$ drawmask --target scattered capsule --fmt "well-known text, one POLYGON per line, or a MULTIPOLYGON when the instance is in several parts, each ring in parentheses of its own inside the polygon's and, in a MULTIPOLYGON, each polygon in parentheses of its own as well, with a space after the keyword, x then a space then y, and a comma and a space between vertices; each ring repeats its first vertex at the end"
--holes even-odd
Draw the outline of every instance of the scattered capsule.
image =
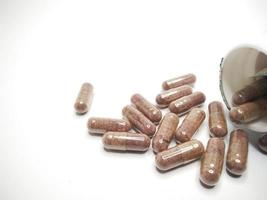
POLYGON ((134 107, 130 105, 126 106, 125 106, 122 111, 123 115, 129 120, 129 122, 141 132, 151 137, 155 134, 156 128, 155 124, 154 124, 144 115, 138 110, 134 107))
POLYGON ((238 124, 247 123, 259 118, 266 114, 267 108, 267 99, 258 99, 258 100, 251 102, 246 103, 236 107, 232 107, 230 111, 230 120, 238 124))
POLYGON ((246 167, 247 160, 248 154, 248 138, 247 133, 240 129, 237 129, 231 133, 229 145, 227 154, 226 165, 227 169, 231 174, 239 176, 240 175, 245 171, 246 167))
POLYGON ((128 121, 120 119, 106 118, 90 117, 92 118, 89 118, 87 125, 88 128, 90 133, 104 134, 105 133, 109 131, 120 132, 125 132, 130 131, 131 127, 131 125, 128 121))
POLYGON ((173 138, 177 127, 179 122, 179 119, 177 115, 173 113, 167 113, 163 118, 159 125, 158 129, 156 133, 153 138, 152 143, 152 147, 154 151, 155 152, 157 153, 163 151, 167 149, 173 138))
POLYGON ((267 133, 264 134, 264 135, 259 138, 258 143, 259 148, 264 152, 267 153, 267 133))
POLYGON ((147 135, 143 134, 126 132, 108 132, 104 134, 102 139, 103 143, 105 149, 111 150, 128 151, 147 151, 150 145, 150 139, 147 135))
POLYGON ((187 142, 187 141, 191 140, 191 139, 198 129, 204 120, 206 115, 204 111, 198 108, 193 108, 190 112, 185 118, 180 126, 177 130, 175 136, 176 141, 179 143, 187 142))
POLYGON ((188 95, 192 94, 192 88, 190 86, 186 85, 182 86, 168 90, 164 91, 156 97, 156 101, 159 107, 162 108, 168 107, 169 104, 173 101, 188 95))
POLYGON ((184 165, 200 158, 204 152, 204 147, 202 143, 200 141, 193 139, 193 140, 180 144, 174 147, 167 150, 161 152, 156 155, 155 159, 156 165, 159 170, 166 171, 179 166, 184 165))
POLYGON ((161 120, 162 116, 162 115, 161 111, 148 101, 142 96, 139 94, 134 94, 131 98, 131 102, 135 105, 137 109, 143 113, 149 120, 155 123, 157 123, 161 120))
POLYGON ((77 114, 85 114, 89 110, 93 96, 93 86, 89 83, 84 83, 81 88, 75 103, 74 105, 75 111, 76 109, 77 114))
POLYGON ((195 92, 187 96, 181 98, 170 103, 169 108, 171 112, 181 115, 189 111, 194 107, 196 107, 200 105, 205 102, 206 97, 205 96, 202 92, 195 92))
POLYGON ((225 148, 225 144, 223 140, 219 138, 210 138, 208 142, 204 155, 201 162, 200 175, 200 179, 203 184, 209 186, 214 186, 218 183, 222 170, 223 165, 225 148))
POLYGON ((223 107, 221 103, 222 102, 214 101, 210 103, 208 107, 209 113, 209 125, 210 135, 213 137, 222 137, 226 136, 228 131, 227 128, 227 124, 224 113, 223 107))
POLYGON ((261 79, 257 80, 251 84, 246 86, 242 89, 234 93, 233 97, 232 98, 234 104, 236 105, 240 105, 264 96, 267 94, 267 79, 261 79))
POLYGON ((169 80, 164 81, 162 85, 163 89, 166 90, 173 88, 179 87, 185 85, 189 84, 193 84, 196 80, 196 76, 193 74, 186 74, 175 78, 173 78, 169 80))

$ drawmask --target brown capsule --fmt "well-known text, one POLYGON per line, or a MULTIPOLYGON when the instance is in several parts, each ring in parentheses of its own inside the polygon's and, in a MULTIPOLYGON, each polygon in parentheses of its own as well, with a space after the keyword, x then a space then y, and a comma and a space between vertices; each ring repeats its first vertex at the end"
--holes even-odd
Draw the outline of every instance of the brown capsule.
POLYGON ((125 106, 122 111, 123 115, 129 120, 129 122, 141 132, 151 137, 155 134, 156 128, 155 124, 154 124, 144 115, 138 110, 134 107, 130 105, 126 106, 125 106))
POLYGON ((120 119, 106 118, 93 117, 89 118, 87 125, 88 128, 90 133, 104 134, 105 133, 109 131, 120 132, 125 132, 130 131, 131 127, 131 125, 128 121, 120 119))
POLYGON ((206 115, 204 111, 198 108, 193 108, 190 112, 185 118, 180 126, 177 130, 175 136, 176 141, 179 143, 187 142, 187 141, 191 140, 191 139, 198 129, 204 120, 206 115))
POLYGON ((126 132, 108 132, 104 134, 102 139, 103 143, 105 149, 111 150, 128 151, 147 151, 150 145, 150 139, 147 135, 143 134, 134 133, 126 132))
POLYGON ((205 102, 206 97, 205 96, 202 92, 195 92, 190 95, 183 97, 177 100, 172 102, 169 106, 170 111, 177 114, 181 115, 184 114, 189 111, 193 108, 198 106, 205 102))
POLYGON ((229 145, 227 154, 226 165, 227 169, 231 174, 236 175, 242 175, 246 168, 248 153, 248 137, 246 132, 240 129, 237 129, 231 133, 229 145))
POLYGON ((186 85, 182 86, 165 91, 164 91, 156 97, 156 101, 159 107, 163 108, 168 107, 169 104, 173 101, 188 95, 192 94, 192 88, 190 86, 186 85))
POLYGON ((167 150, 161 152, 156 155, 155 159, 156 165, 159 170, 166 171, 179 166, 184 165, 200 158, 202 155, 204 151, 204 147, 202 143, 200 141, 193 139, 193 140, 180 144, 174 147, 167 150))
POLYGON ((247 123, 260 118, 261 117, 266 114, 267 108, 267 100, 265 99, 258 99, 258 100, 251 102, 246 103, 236 107, 232 107, 229 114, 230 114, 230 120, 238 124, 247 123))
POLYGON ((259 148, 264 152, 267 153, 267 133, 264 134, 264 135, 259 138, 258 143, 259 148))
POLYGON ((209 113, 209 125, 210 135, 213 137, 222 137, 226 136, 228 131, 227 128, 227 123, 225 117, 224 111, 221 102, 215 101, 214 101, 210 103, 208 107, 209 113))
POLYGON ((208 142, 204 155, 201 162, 200 175, 200 179, 203 184, 209 186, 214 186, 218 183, 222 170, 223 165, 225 148, 225 144, 223 140, 219 138, 210 138, 208 142))
POLYGON ((85 114, 89 109, 92 101, 93 95, 93 86, 89 83, 84 83, 81 88, 75 103, 74 105, 75 111, 76 109, 77 114, 85 114))
POLYGON ((161 120, 162 116, 162 115, 161 111, 148 101, 142 96, 139 94, 134 94, 131 98, 131 102, 135 105, 137 109, 143 113, 149 120, 155 123, 157 123, 161 120))
POLYGON ((196 81, 196 76, 193 74, 187 74, 174 78, 164 81, 162 85, 163 89, 166 90, 173 88, 179 87, 183 85, 192 84, 196 81))
POLYGON ((236 105, 240 105, 264 96, 267 94, 267 79, 261 79, 257 80, 251 84, 246 86, 242 89, 234 93, 233 97, 232 98, 234 104, 236 105))
POLYGON ((167 149, 173 138, 177 127, 179 122, 179 119, 177 115, 173 113, 167 113, 163 118, 160 123, 157 131, 153 138, 152 143, 152 147, 154 151, 155 152, 157 153, 163 151, 167 149))

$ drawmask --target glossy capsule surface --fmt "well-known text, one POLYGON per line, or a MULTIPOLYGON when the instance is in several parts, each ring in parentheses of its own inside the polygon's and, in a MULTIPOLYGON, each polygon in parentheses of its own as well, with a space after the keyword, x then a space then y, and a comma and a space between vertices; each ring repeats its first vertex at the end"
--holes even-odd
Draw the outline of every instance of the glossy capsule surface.
POLYGON ((102 141, 105 149, 111 150, 126 151, 147 151, 150 145, 150 139, 147 135, 143 134, 126 132, 108 132, 103 135, 102 141))
POLYGON ((246 132, 241 129, 237 129, 231 133, 229 145, 227 154, 226 163, 227 170, 232 174, 235 175, 242 175, 246 168, 248 153, 248 137, 246 132))
POLYGON ((92 133, 103 134, 109 131, 120 132, 126 132, 130 130, 131 129, 131 125, 128 121, 120 119, 106 118, 94 117, 90 117, 92 118, 89 118, 87 125, 89 132, 92 133))
POLYGON ((149 120, 146 116, 134 107, 130 105, 123 107, 122 113, 136 129, 142 133, 143 133, 151 137, 155 134, 156 130, 156 125, 149 120))
POLYGON ((131 98, 131 102, 135 105, 137 109, 141 112, 151 121, 155 123, 157 123, 161 120, 162 116, 162 114, 160 110, 155 106, 147 100, 142 96, 139 94, 134 94, 131 98))
POLYGON ((267 153, 267 133, 263 134, 259 139, 258 142, 258 146, 263 152, 267 153))
POLYGON ((177 130, 175 134, 175 138, 178 143, 181 143, 189 141, 193 136, 196 132, 204 120, 206 115, 204 111, 198 108, 193 108, 185 118, 180 126, 177 130))
POLYGON ((161 94, 157 95, 156 100, 158 107, 163 108, 168 107, 169 104, 173 101, 188 95, 192 94, 192 88, 190 86, 186 85, 185 85, 183 86, 182 86, 168 90, 162 92, 161 94))
POLYGON ((267 79, 259 79, 261 80, 257 80, 249 85, 246 86, 242 89, 234 93, 232 100, 235 105, 240 105, 264 96, 267 94, 267 79))
POLYGON ((89 109, 92 101, 93 95, 93 86, 89 83, 85 83, 82 85, 76 100, 74 106, 75 109, 77 114, 85 114, 89 109))
POLYGON ((222 137, 226 136, 228 131, 227 126, 227 124, 223 108, 223 107, 221 103, 222 102, 214 101, 210 103, 208 107, 209 113, 209 125, 210 135, 213 137, 222 137))
POLYGON ((204 152, 204 147, 202 143, 200 141, 193 139, 193 140, 180 144, 174 147, 167 150, 161 152, 157 154, 155 158, 156 166, 159 170, 164 171, 166 171, 179 166, 184 165, 200 158, 204 152))
POLYGON ((247 123, 252 121, 258 119, 266 114, 267 108, 267 100, 265 99, 258 99, 258 100, 246 103, 236 107, 232 107, 229 114, 230 116, 231 121, 238 124, 247 123))
POLYGON ((209 186, 215 186, 218 182, 221 175, 222 170, 223 166, 225 148, 225 144, 223 140, 219 138, 210 138, 208 142, 204 155, 201 161, 200 175, 200 179, 203 184, 209 186))
POLYGON ((167 80, 163 82, 162 86, 164 90, 170 90, 168 89, 179 87, 183 85, 192 84, 196 81, 196 76, 194 74, 188 73, 190 74, 187 74, 177 77, 167 80))
POLYGON ((172 102, 169 106, 170 111, 179 115, 180 115, 184 114, 189 111, 193 108, 199 106, 203 103, 204 103, 206 98, 204 94, 201 92, 195 92, 187 96, 181 98, 177 100, 172 102))
POLYGON ((167 113, 163 118, 160 123, 157 131, 153 138, 152 143, 152 147, 154 151, 155 152, 157 153, 163 151, 167 149, 173 138, 177 127, 179 122, 179 119, 177 115, 173 113, 167 113))

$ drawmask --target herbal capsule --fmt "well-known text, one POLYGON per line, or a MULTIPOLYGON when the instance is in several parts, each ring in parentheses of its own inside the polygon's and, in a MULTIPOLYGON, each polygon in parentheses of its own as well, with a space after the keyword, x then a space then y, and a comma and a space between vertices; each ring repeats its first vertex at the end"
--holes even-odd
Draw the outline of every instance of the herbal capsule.
POLYGON ((193 108, 187 116, 186 116, 181 125, 177 130, 175 136, 176 141, 179 143, 181 143, 189 141, 196 132, 204 120, 206 115, 204 111, 198 108, 193 108))
POLYGON ((89 108, 90 107, 93 96, 93 86, 89 83, 84 83, 81 88, 75 103, 74 105, 75 111, 76 109, 77 114, 83 114, 87 112, 88 112, 89 108))
POLYGON ((227 155, 226 165, 227 169, 231 174, 236 175, 240 175, 245 171, 246 167, 248 152, 248 138, 247 133, 240 129, 237 129, 231 133, 229 145, 227 155))
POLYGON ((150 139, 147 135, 143 134, 134 133, 126 132, 109 132, 105 133, 102 139, 103 143, 105 149, 113 150, 128 151, 147 151, 150 145, 150 139))
POLYGON ((223 137, 227 135, 227 124, 224 113, 222 104, 221 103, 217 101, 214 101, 210 103, 208 107, 209 113, 209 125, 210 135, 213 137, 223 137))
POLYGON ((159 125, 158 129, 152 141, 152 147, 154 151, 155 152, 157 153, 163 151, 167 149, 173 138, 177 127, 179 122, 179 119, 177 115, 173 113, 167 113, 163 118, 159 125))
POLYGON ((238 91, 235 93, 234 94, 232 98, 234 104, 236 105, 240 105, 250 101, 252 101, 256 99, 266 95, 267 93, 267 79, 259 79, 261 80, 257 80, 251 84, 246 86, 242 89, 238 91))
POLYGON ((102 134, 109 131, 121 132, 125 132, 130 131, 131 127, 131 125, 128 121, 120 119, 105 118, 91 117, 88 121, 87 126, 89 130, 89 132, 93 133, 102 134))
POLYGON ((156 165, 159 170, 166 171, 171 169, 191 162, 201 157, 204 151, 204 147, 202 143, 200 141, 196 140, 192 140, 187 142, 186 142, 164 151, 157 154, 155 158, 156 164, 156 165))
POLYGON ((129 122, 141 132, 151 137, 153 136, 156 130, 156 126, 144 115, 138 110, 134 107, 130 105, 126 106, 125 106, 122 111, 123 115, 129 120, 129 122))
POLYGON ((266 114, 267 108, 267 100, 265 99, 258 99, 258 100, 251 102, 246 103, 236 107, 231 108, 230 113, 230 120, 238 124, 251 122, 252 121, 261 117, 266 114))
POLYGON ((173 78, 169 80, 164 81, 162 85, 163 89, 166 90, 173 88, 179 87, 183 85, 192 84, 196 81, 196 76, 193 74, 186 74, 175 78, 173 78))
POLYGON ((267 153, 267 133, 266 133, 261 137, 259 138, 258 143, 259 148, 266 153, 267 153))
POLYGON ((162 116, 162 115, 161 111, 152 104, 139 94, 134 94, 131 98, 131 102, 135 105, 137 109, 143 113, 149 120, 155 123, 157 123, 161 120, 162 116))
POLYGON ((188 95, 192 94, 192 88, 190 86, 186 85, 182 86, 165 91, 164 91, 156 97, 156 101, 159 107, 163 108, 168 107, 169 104, 173 101, 188 95))
POLYGON ((189 111, 194 107, 196 107, 205 102, 206 97, 205 96, 202 92, 195 92, 190 95, 183 97, 177 100, 172 102, 169 106, 170 111, 177 114, 181 115, 189 111))
POLYGON ((208 142, 204 155, 201 162, 200 175, 200 179, 203 184, 209 186, 214 186, 218 183, 222 170, 223 165, 225 148, 225 144, 223 140, 219 138, 210 138, 208 142))

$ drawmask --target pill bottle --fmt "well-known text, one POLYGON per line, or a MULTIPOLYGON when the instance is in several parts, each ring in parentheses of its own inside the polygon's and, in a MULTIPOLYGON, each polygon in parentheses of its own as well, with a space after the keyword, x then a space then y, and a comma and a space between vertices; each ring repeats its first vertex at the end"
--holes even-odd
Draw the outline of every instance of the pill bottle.
MULTIPOLYGON (((220 69, 220 77, 219 81, 221 94, 226 107, 230 110, 233 105, 232 102, 232 97, 235 92, 243 88, 247 85, 251 83, 258 78, 262 76, 267 76, 267 51, 257 46, 249 45, 243 45, 234 48, 221 60, 220 69)), ((241 128, 257 132, 267 132, 267 116, 264 117, 246 124, 238 125, 241 128)))

